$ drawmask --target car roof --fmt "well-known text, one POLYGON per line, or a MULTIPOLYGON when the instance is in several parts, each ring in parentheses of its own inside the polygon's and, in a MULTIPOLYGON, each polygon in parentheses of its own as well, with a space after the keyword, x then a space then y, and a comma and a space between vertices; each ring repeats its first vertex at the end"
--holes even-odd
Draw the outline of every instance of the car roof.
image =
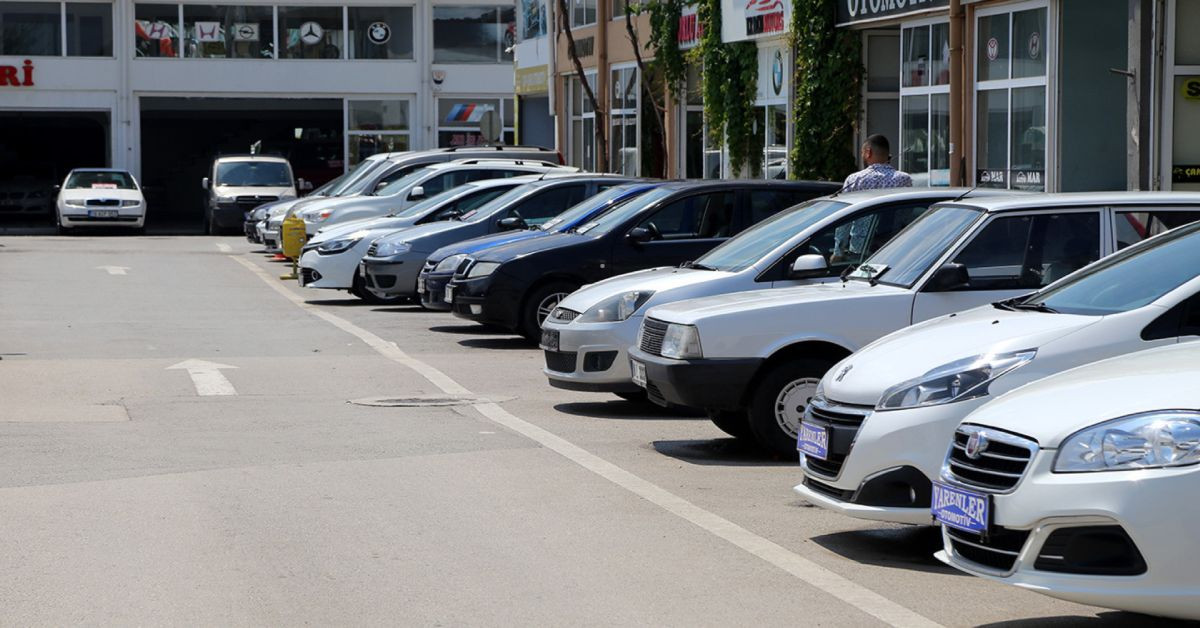
POLYGON ((724 179, 714 179, 712 180, 675 180, 663 182, 662 188, 673 190, 695 190, 752 188, 758 187, 765 188, 781 188, 806 189, 835 191, 841 187, 840 183, 820 181, 792 180, 724 179))
POLYGON ((563 168, 557 164, 531 159, 515 159, 511 158, 505 159, 499 158, 495 159, 471 158, 445 162, 426 164, 424 168, 435 170, 468 167, 501 168, 515 166, 525 166, 555 168, 563 168))
POLYGON ((983 197, 957 203, 982 209, 990 213, 1059 207, 1121 205, 1147 205, 1200 204, 1200 193, 1196 192, 1107 191, 1103 192, 1043 193, 983 197))
POLYGON ((131 172, 125 169, 111 168, 75 168, 70 171, 71 173, 82 172, 107 172, 128 174, 131 172))
POLYGON ((862 190, 835 194, 825 198, 854 204, 863 202, 884 200, 893 201, 940 199, 948 197, 955 198, 962 196, 966 198, 975 198, 993 196, 1010 196, 1026 193, 1006 190, 959 187, 906 187, 902 188, 891 188, 862 190))
POLYGON ((254 161, 271 162, 288 163, 288 159, 278 156, 245 154, 243 155, 222 155, 216 159, 217 162, 238 161, 254 161))

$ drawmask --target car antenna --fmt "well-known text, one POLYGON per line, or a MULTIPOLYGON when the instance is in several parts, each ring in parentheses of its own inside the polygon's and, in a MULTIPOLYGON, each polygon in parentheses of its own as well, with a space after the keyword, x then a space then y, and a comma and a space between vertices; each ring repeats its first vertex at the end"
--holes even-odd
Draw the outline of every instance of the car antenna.
POLYGON ((948 202, 956 202, 960 201, 967 196, 978 189, 980 187, 980 183, 976 183, 974 187, 971 188, 959 196, 948 202))

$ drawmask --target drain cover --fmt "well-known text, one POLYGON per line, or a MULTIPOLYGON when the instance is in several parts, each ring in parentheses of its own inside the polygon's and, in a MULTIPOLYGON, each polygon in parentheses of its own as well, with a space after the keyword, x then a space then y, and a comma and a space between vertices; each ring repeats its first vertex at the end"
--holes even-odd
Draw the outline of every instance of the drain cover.
POLYGON ((468 396, 438 395, 417 395, 402 397, 375 397, 359 399, 348 401, 352 404, 373 407, 438 407, 471 405, 479 403, 487 403, 495 401, 487 398, 468 396))

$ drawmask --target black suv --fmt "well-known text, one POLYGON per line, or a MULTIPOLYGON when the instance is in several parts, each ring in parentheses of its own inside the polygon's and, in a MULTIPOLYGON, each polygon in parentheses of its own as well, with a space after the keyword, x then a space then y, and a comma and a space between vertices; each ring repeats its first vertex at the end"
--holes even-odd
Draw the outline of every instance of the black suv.
POLYGON ((833 182, 724 180, 710 181, 672 182, 659 187, 571 231, 487 249, 461 265, 450 285, 455 315, 516 332, 535 342, 539 339, 541 322, 563 297, 583 285, 628 272, 660 266, 673 266, 696 258, 738 232, 782 210, 809 199, 837 191, 841 186, 833 182))

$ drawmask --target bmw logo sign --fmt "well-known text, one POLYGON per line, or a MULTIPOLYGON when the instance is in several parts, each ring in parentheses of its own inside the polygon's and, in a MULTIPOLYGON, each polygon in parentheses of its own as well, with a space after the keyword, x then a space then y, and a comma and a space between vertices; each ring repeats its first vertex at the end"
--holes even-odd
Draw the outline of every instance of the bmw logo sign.
POLYGON ((784 73, 782 55, 780 50, 776 50, 773 57, 771 72, 773 91, 775 95, 780 95, 783 84, 784 73))
POLYGON ((385 44, 390 40, 391 30, 387 23, 383 22, 375 22, 370 24, 367 30, 367 36, 370 42, 379 45, 385 44))

